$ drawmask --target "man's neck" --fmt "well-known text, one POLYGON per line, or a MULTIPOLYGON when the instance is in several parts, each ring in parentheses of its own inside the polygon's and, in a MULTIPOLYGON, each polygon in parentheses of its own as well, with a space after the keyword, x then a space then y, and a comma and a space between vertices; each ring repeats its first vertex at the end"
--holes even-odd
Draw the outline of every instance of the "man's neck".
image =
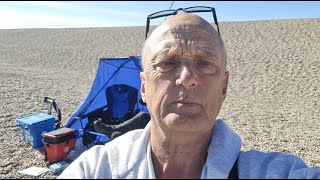
POLYGON ((203 167, 206 162, 207 154, 207 148, 208 148, 211 136, 211 133, 207 133, 200 136, 195 136, 195 134, 173 134, 169 137, 160 136, 164 133, 155 133, 151 135, 151 145, 152 159, 154 167, 156 178, 200 178, 203 167))

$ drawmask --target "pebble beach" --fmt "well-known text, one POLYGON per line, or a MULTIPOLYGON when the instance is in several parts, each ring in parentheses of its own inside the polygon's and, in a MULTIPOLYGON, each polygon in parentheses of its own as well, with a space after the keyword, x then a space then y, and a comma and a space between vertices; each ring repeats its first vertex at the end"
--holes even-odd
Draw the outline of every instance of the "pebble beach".
MULTIPOLYGON (((228 91, 227 95, 219 116, 225 120, 242 138, 243 150, 255 149, 267 152, 279 151, 291 153, 300 157, 310 166, 320 166, 320 37, 320 19, 307 19, 275 20, 231 22, 223 22, 219 24, 221 33, 227 53, 228 62, 227 67, 230 73, 228 91)), ((18 117, 38 112, 47 112, 47 105, 42 101, 46 95, 55 98, 61 110, 63 124, 67 122, 89 92, 96 74, 100 58, 137 56, 141 55, 141 49, 144 42, 145 26, 131 27, 77 28, 37 29, 0 29, 0 151, 0 178, 45 179, 56 179, 58 175, 48 172, 36 177, 19 173, 19 171, 32 167, 46 167, 43 154, 21 140, 21 131, 15 122, 18 117)))

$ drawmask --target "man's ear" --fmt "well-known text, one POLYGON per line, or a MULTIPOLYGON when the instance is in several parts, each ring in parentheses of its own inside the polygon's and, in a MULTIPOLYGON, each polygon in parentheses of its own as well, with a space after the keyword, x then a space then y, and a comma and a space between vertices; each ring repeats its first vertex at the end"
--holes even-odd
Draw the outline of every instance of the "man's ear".
POLYGON ((146 103, 146 99, 145 88, 145 82, 146 84, 145 77, 145 73, 144 72, 140 72, 141 85, 140 88, 141 97, 143 102, 146 103))
POLYGON ((226 71, 224 76, 223 87, 223 93, 222 91, 223 95, 223 99, 225 99, 227 92, 228 85, 229 73, 230 72, 226 71))

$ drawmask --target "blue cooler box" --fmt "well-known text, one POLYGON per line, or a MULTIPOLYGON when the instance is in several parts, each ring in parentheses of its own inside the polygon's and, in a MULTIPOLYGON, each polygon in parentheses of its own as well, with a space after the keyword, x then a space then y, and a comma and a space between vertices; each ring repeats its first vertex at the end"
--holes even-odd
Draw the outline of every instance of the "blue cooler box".
POLYGON ((33 114, 25 116, 20 117, 16 119, 17 125, 21 128, 22 136, 23 141, 30 144, 35 148, 41 147, 44 145, 42 141, 43 137, 43 133, 48 132, 54 130, 55 118, 54 116, 44 113, 35 113, 37 114, 33 114))

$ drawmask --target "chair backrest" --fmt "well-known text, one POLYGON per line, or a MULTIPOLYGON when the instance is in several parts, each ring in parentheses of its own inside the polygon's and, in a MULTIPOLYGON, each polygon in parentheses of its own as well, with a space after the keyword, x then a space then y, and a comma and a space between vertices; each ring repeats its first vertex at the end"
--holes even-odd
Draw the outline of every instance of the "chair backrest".
POLYGON ((123 116, 128 112, 132 112, 133 114, 136 105, 137 105, 138 94, 138 90, 135 88, 128 85, 122 84, 116 84, 106 88, 106 96, 108 104, 108 108, 112 114, 112 118, 118 118, 123 116))

